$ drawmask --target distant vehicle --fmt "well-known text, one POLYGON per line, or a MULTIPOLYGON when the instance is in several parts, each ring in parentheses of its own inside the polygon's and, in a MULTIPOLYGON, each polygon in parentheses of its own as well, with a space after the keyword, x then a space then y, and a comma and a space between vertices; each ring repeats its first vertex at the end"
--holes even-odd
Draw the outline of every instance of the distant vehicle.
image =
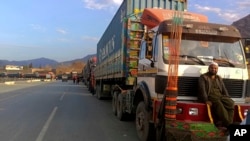
POLYGON ((64 74, 63 76, 62 74, 62 82, 67 82, 68 80, 68 75, 64 74))
POLYGON ((72 79, 74 84, 77 83, 78 76, 78 72, 74 71, 72 72, 71 73, 71 79, 72 79))

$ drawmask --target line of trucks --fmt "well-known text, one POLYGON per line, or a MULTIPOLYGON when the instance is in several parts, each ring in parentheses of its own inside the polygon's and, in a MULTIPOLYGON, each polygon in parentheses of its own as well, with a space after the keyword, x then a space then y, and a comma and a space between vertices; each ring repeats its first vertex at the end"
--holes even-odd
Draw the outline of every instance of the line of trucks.
POLYGON ((97 45, 97 53, 91 67, 91 73, 84 73, 88 74, 88 83, 91 93, 96 94, 98 99, 102 99, 106 97, 112 97, 112 110, 119 120, 125 120, 130 116, 135 118, 136 130, 140 141, 164 140, 173 141, 225 141, 227 134, 215 126, 213 115, 209 106, 203 103, 197 102, 198 88, 198 80, 200 75, 208 71, 208 66, 211 62, 215 62, 219 64, 219 69, 218 74, 222 77, 230 96, 235 102, 234 122, 241 122, 246 116, 250 107, 249 103, 250 91, 250 84, 244 51, 239 31, 234 26, 213 23, 209 23, 207 16, 186 11, 187 7, 187 0, 124 0, 114 17, 99 41, 97 45), (181 13, 183 21, 178 70, 178 92, 177 103, 175 112, 176 116, 175 120, 168 122, 164 116, 164 96, 167 84, 169 63, 169 46, 171 39, 172 19, 176 12, 181 13), (195 45, 201 46, 197 49, 195 45))
POLYGON ((96 64, 97 59, 96 56, 94 56, 89 59, 88 60, 84 68, 82 73, 83 75, 83 82, 87 87, 89 91, 93 94, 95 93, 95 82, 94 71, 96 64))

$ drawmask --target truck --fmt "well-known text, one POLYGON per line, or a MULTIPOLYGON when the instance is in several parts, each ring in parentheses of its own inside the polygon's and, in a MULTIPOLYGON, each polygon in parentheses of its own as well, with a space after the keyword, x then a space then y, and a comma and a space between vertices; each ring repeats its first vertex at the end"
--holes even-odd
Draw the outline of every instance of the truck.
POLYGON ((94 95, 95 93, 95 82, 94 71, 96 64, 97 59, 96 56, 92 56, 94 57, 89 58, 85 66, 84 65, 83 73, 84 79, 84 83, 87 87, 90 92, 94 95))
POLYGON ((78 72, 76 71, 71 71, 70 75, 70 79, 74 81, 73 82, 75 85, 77 82, 78 76, 78 72))
MULTIPOLYGON (((125 84, 127 86, 131 87, 132 85, 127 83, 131 83, 135 77, 129 77, 130 73, 133 73, 135 69, 129 68, 128 64, 130 59, 129 55, 133 55, 139 51, 129 51, 128 46, 134 46, 139 45, 139 41, 134 41, 131 45, 127 45, 130 43, 128 34, 134 34, 128 30, 131 18, 137 18, 138 14, 136 13, 141 13, 145 7, 153 8, 156 7, 164 9, 172 9, 184 11, 187 7, 186 0, 179 0, 181 1, 171 0, 167 1, 163 0, 157 0, 153 1, 149 0, 140 1, 132 0, 124 0, 107 28, 99 41, 97 45, 97 65, 98 67, 95 72, 95 78, 97 78, 96 83, 95 89, 98 99, 106 98, 112 97, 111 90, 113 79, 117 79, 114 82, 117 84, 118 80, 121 85, 125 84), (107 67, 105 67, 109 64, 113 64, 107 67)), ((138 22, 131 26, 142 26, 138 22)), ((140 36, 143 34, 137 34, 133 36, 140 36)), ((143 29, 139 32, 142 33, 143 29)), ((133 62, 132 60, 129 62, 133 62)))
POLYGON ((242 38, 242 42, 244 49, 246 58, 249 64, 250 59, 249 61, 250 57, 250 37, 246 38, 242 38))
POLYGON ((244 49, 246 60, 247 62, 248 72, 249 78, 250 76, 250 37, 243 37, 242 40, 242 42, 244 49))
POLYGON ((114 17, 102 36, 97 45, 97 63, 95 69, 95 86, 97 98, 112 97, 112 110, 119 120, 125 120, 129 117, 134 117, 136 129, 140 141, 159 140, 166 140, 170 141, 183 140, 187 141, 192 140, 198 140, 202 141, 211 140, 226 140, 227 134, 215 126, 213 114, 209 106, 199 102, 197 98, 198 92, 198 80, 201 74, 207 72, 208 66, 211 62, 215 62, 219 64, 219 69, 218 74, 222 77, 230 96, 235 102, 234 122, 241 122, 245 117, 250 107, 247 100, 250 96, 250 86, 246 61, 239 31, 234 26, 213 23, 209 23, 206 16, 186 11, 187 1, 163 1, 159 0, 154 3, 149 3, 152 1, 141 2, 130 0, 124 0, 114 17), (181 32, 180 51, 178 57, 179 61, 177 73, 178 87, 178 95, 176 101, 176 107, 172 112, 175 118, 169 121, 166 115, 166 107, 165 103, 172 100, 165 98, 168 82, 170 48, 169 47, 173 37, 172 35, 174 26, 173 22, 176 12, 183 21, 181 25, 181 32), (200 47, 199 53, 194 49, 195 45, 200 47))
POLYGON ((68 80, 68 75, 64 73, 63 75, 62 73, 61 80, 62 78, 62 82, 67 82, 68 80))

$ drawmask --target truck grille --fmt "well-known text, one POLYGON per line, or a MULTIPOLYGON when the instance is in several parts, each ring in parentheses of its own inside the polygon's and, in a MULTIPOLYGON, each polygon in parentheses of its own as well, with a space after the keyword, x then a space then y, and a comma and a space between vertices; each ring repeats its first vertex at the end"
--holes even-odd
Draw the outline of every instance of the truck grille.
POLYGON ((227 89, 230 96, 234 98, 241 98, 243 93, 243 87, 244 81, 242 80, 237 80, 227 79, 223 79, 225 85, 227 89))
MULTIPOLYGON (((178 82, 178 96, 197 96, 198 92, 198 79, 200 78, 194 77, 179 77, 178 82)), ((240 98, 242 97, 243 89, 243 85, 244 81, 242 80, 223 79, 225 86, 227 89, 230 96, 230 97, 235 98, 240 98)), ((164 76, 156 76, 155 83, 156 92, 159 93, 164 93, 164 89, 166 85, 167 78, 164 76)))

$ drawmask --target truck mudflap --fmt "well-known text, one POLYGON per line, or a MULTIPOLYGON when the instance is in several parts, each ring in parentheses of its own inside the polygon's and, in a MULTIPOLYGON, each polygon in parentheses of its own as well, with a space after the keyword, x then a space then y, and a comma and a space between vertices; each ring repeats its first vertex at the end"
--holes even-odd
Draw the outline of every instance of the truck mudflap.
POLYGON ((242 122, 246 116, 249 109, 250 111, 250 105, 248 104, 236 104, 234 110, 235 108, 234 113, 234 121, 237 122, 242 122))
POLYGON ((166 141, 226 141, 228 133, 223 130, 219 130, 214 124, 210 123, 202 122, 184 121, 180 121, 176 120, 177 121, 166 121, 165 130, 165 137, 166 141))

